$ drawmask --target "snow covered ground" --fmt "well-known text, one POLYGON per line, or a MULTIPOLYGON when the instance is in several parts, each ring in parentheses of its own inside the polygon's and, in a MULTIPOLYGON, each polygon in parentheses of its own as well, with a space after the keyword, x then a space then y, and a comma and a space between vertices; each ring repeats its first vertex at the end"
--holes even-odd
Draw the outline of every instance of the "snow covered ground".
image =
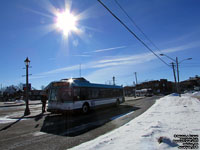
POLYGON ((0 124, 12 123, 17 121, 20 120, 26 120, 24 119, 14 119, 8 118, 11 116, 6 116, 4 117, 0 117, 0 124))
MULTIPOLYGON (((191 144, 196 144, 200 146, 198 141, 194 140, 200 140, 200 100, 193 97, 196 95, 200 95, 200 93, 191 94, 185 94, 180 97, 174 94, 164 97, 156 101, 154 105, 144 113, 138 117, 123 126, 97 138, 91 141, 82 144, 70 149, 73 150, 99 150, 97 149, 106 150, 152 150, 163 149, 161 150, 176 149, 183 149, 187 147, 178 147, 183 145, 188 146, 191 144), (188 142, 179 141, 177 140, 188 140, 188 142), (190 142, 191 139, 195 141, 190 142), (182 139, 180 138, 182 135, 182 139)), ((200 148, 196 147, 196 149, 200 149, 200 148)))
POLYGON ((200 98, 200 92, 194 92, 193 95, 195 97, 200 98))
POLYGON ((4 104, 25 104, 25 101, 23 100, 14 100, 16 101, 8 102, 4 102, 4 104))
POLYGON ((29 104, 32 104, 30 105, 29 106, 31 113, 29 116, 22 118, 21 117, 23 116, 25 108, 25 102, 22 100, 15 100, 17 101, 9 102, 0 102, 0 124, 3 124, 15 122, 19 120, 19 119, 22 120, 26 120, 31 119, 32 116, 35 116, 41 113, 42 104, 39 103, 42 101, 29 101, 29 104), (16 104, 18 105, 19 104, 23 104, 20 106, 15 106, 16 104), (13 106, 11 107, 4 107, 5 105, 8 106, 13 106), (11 111, 9 113, 9 110, 13 110, 11 111), (30 118, 27 118, 28 117, 30 118))

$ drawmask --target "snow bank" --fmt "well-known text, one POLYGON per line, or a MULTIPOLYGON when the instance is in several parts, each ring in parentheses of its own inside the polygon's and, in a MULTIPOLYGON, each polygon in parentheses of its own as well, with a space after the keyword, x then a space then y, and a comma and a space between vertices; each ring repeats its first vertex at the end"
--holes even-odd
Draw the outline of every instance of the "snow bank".
MULTIPOLYGON (((82 144, 76 147, 72 148, 72 150, 91 150, 95 149, 108 150, 112 149, 117 150, 124 150, 122 149, 131 150, 149 150, 164 149, 162 150, 169 149, 178 149, 177 144, 173 140, 176 139, 174 136, 183 134, 184 135, 196 135, 200 136, 200 102, 198 99, 191 97, 193 96, 188 94, 181 97, 170 95, 160 99, 156 101, 154 105, 144 113, 138 117, 121 127, 112 131, 93 140, 82 144), (163 141, 160 143, 157 141, 163 141)), ((183 143, 177 143, 180 145, 183 143)))
POLYGON ((26 102, 23 100, 16 100, 15 103, 20 103, 24 104, 26 102))
POLYGON ((0 117, 0 124, 12 123, 20 120, 26 120, 28 119, 22 118, 14 119, 8 117, 10 116, 4 116, 6 117, 0 117))
POLYGON ((200 97, 200 92, 196 92, 192 94, 194 95, 192 96, 200 97))
POLYGON ((0 117, 0 124, 12 123, 13 122, 17 121, 17 119, 12 119, 5 117, 0 117))
POLYGON ((16 100, 14 101, 8 102, 4 102, 4 104, 24 104, 26 102, 23 100, 16 100))

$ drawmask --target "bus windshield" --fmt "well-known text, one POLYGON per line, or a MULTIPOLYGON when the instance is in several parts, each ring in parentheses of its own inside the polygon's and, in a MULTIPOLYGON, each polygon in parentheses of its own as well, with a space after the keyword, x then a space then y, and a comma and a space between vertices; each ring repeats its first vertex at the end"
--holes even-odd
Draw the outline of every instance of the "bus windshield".
POLYGON ((67 86, 63 86, 59 87, 53 86, 55 87, 51 88, 49 100, 52 101, 59 101, 63 102, 65 101, 69 101, 73 100, 72 90, 73 89, 67 86))

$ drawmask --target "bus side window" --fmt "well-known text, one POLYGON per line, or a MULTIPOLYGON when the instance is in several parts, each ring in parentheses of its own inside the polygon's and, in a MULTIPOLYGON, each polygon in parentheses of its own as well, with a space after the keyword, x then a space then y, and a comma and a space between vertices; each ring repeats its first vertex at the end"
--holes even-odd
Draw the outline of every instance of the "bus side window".
POLYGON ((91 89, 91 98, 94 99, 98 98, 99 96, 99 92, 98 88, 95 88, 91 89))
POLYGON ((103 98, 103 89, 99 89, 99 98, 103 98))
POLYGON ((79 100, 80 98, 80 88, 74 88, 74 100, 79 100))
POLYGON ((117 89, 117 97, 121 96, 120 95, 120 89, 117 89))
POLYGON ((105 89, 100 89, 100 96, 101 98, 105 98, 109 97, 110 93, 109 94, 109 89, 103 88, 105 89))
POLYGON ((92 88, 88 88, 88 99, 92 99, 93 98, 92 95, 92 88))
POLYGON ((108 89, 109 97, 113 97, 112 89, 108 89))
POLYGON ((80 91, 80 99, 83 100, 87 100, 89 95, 88 90, 88 88, 81 88, 80 91))

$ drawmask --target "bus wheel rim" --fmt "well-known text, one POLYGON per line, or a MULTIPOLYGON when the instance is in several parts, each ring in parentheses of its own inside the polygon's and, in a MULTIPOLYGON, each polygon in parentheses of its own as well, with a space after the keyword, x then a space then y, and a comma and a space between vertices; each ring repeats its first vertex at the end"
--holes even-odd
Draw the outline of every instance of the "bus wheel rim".
POLYGON ((89 106, 85 105, 83 107, 83 112, 87 112, 88 111, 88 107, 89 106))

